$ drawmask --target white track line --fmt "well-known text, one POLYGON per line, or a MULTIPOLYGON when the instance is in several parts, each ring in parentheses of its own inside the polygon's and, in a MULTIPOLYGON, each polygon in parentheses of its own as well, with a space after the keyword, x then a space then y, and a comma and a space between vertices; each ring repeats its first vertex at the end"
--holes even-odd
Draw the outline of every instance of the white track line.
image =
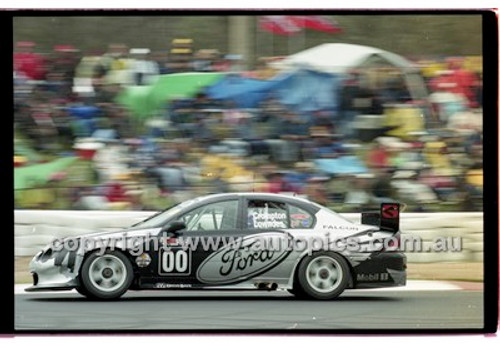
MULTIPOLYGON (((461 290, 460 286, 443 281, 409 280, 406 286, 402 287, 392 287, 369 289, 363 289, 362 292, 385 291, 438 291, 457 290, 461 290)), ((41 293, 50 294, 60 294, 77 293, 76 290, 66 291, 31 292, 27 292, 23 289, 30 287, 30 284, 16 284, 14 290, 15 295, 24 294, 41 293)), ((347 292, 353 292, 358 290, 347 290, 347 292)))
POLYGON ((406 286, 400 287, 388 287, 382 288, 366 289, 362 291, 436 291, 457 290, 461 290, 461 287, 451 283, 444 281, 422 280, 408 280, 406 286))

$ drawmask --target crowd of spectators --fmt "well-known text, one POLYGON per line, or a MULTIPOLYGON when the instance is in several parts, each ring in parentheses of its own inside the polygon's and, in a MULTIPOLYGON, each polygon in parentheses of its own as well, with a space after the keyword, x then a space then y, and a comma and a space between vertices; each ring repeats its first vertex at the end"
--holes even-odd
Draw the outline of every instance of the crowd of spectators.
MULTIPOLYGON (((129 49, 123 45, 110 45, 106 53, 95 51, 83 53, 69 45, 55 46, 50 53, 40 53, 32 42, 17 42, 14 55, 14 127, 36 151, 51 156, 68 156, 78 151, 78 143, 96 143, 96 154, 84 157, 90 160, 92 177, 81 185, 58 192, 46 201, 33 204, 18 202, 17 207, 54 207, 56 198, 67 198, 74 209, 145 209, 159 207, 147 202, 156 197, 177 201, 207 192, 254 191, 301 194, 335 209, 353 211, 377 206, 379 202, 395 200, 407 204, 408 209, 416 211, 455 210, 473 211, 482 209, 482 88, 480 75, 463 68, 460 57, 446 61, 447 70, 426 78, 432 106, 413 101, 402 75, 393 72, 374 78, 371 71, 351 70, 342 84, 338 112, 319 110, 306 115, 293 111, 271 95, 256 109, 241 109, 234 102, 209 99, 202 91, 191 99, 176 99, 169 102, 161 114, 137 127, 129 111, 114 100, 124 87, 153 84, 159 75, 176 72, 162 54, 143 49, 129 49), (405 129, 406 124, 416 124, 419 128, 405 129), (396 124, 387 123, 390 116, 396 119, 396 124)), ((241 57, 205 54, 192 57, 191 71, 240 71, 241 57)), ((52 187, 65 176, 59 172, 49 183, 26 191, 25 195, 52 187)))

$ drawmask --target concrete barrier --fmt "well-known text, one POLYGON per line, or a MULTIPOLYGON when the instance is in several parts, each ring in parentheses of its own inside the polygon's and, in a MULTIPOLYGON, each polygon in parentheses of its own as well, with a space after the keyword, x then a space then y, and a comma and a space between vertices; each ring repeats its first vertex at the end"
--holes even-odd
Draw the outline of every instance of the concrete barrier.
MULTIPOLYGON (((81 234, 99 231, 112 231, 127 227, 155 213, 156 212, 128 211, 57 211, 35 210, 15 210, 15 256, 32 256, 52 240, 58 237, 81 234)), ((446 237, 451 238, 460 237, 462 250, 455 252, 407 252, 408 262, 413 263, 438 262, 481 262, 483 258, 483 214, 479 212, 472 212, 468 213, 402 213, 401 218, 402 241, 417 237, 423 240, 422 246, 432 245, 438 238, 446 237)), ((360 222, 360 214, 341 214, 346 218, 354 222, 360 222)))

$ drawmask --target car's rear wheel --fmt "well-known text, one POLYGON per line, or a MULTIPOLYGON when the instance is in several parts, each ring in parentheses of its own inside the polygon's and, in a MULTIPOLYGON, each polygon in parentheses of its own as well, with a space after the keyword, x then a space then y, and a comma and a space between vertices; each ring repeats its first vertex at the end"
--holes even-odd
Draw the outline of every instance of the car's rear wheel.
POLYGON ((317 252, 308 257, 304 258, 300 264, 298 270, 298 282, 302 290, 308 297, 325 300, 337 298, 345 289, 349 283, 350 275, 349 267, 345 259, 339 254, 331 252, 317 252))
POLYGON ((291 294, 300 299, 308 298, 308 296, 304 291, 301 286, 298 279, 298 274, 296 270, 294 278, 293 285, 292 289, 288 289, 287 291, 291 294))
POLYGON ((288 289, 287 291, 291 294, 295 296, 295 297, 301 299, 306 298, 309 296, 299 287, 295 287, 292 289, 288 289))
POLYGON ((127 291, 131 284, 133 279, 133 269, 131 263, 124 254, 118 251, 110 251, 101 255, 95 252, 90 254, 84 261, 81 270, 81 281, 83 288, 80 293, 90 298, 101 299, 115 299, 120 297, 127 291))

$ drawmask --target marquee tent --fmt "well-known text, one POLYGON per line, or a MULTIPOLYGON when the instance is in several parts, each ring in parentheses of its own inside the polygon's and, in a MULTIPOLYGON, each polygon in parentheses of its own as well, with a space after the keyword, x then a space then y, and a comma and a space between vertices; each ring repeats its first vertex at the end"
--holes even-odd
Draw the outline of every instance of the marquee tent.
POLYGON ((347 74, 352 68, 365 68, 387 66, 396 68, 401 71, 405 78, 406 84, 413 98, 417 100, 427 98, 427 89, 417 66, 400 55, 380 49, 372 47, 352 44, 340 43, 326 43, 297 53, 289 56, 283 60, 270 64, 275 68, 285 72, 302 68, 307 68, 332 74, 347 74))

